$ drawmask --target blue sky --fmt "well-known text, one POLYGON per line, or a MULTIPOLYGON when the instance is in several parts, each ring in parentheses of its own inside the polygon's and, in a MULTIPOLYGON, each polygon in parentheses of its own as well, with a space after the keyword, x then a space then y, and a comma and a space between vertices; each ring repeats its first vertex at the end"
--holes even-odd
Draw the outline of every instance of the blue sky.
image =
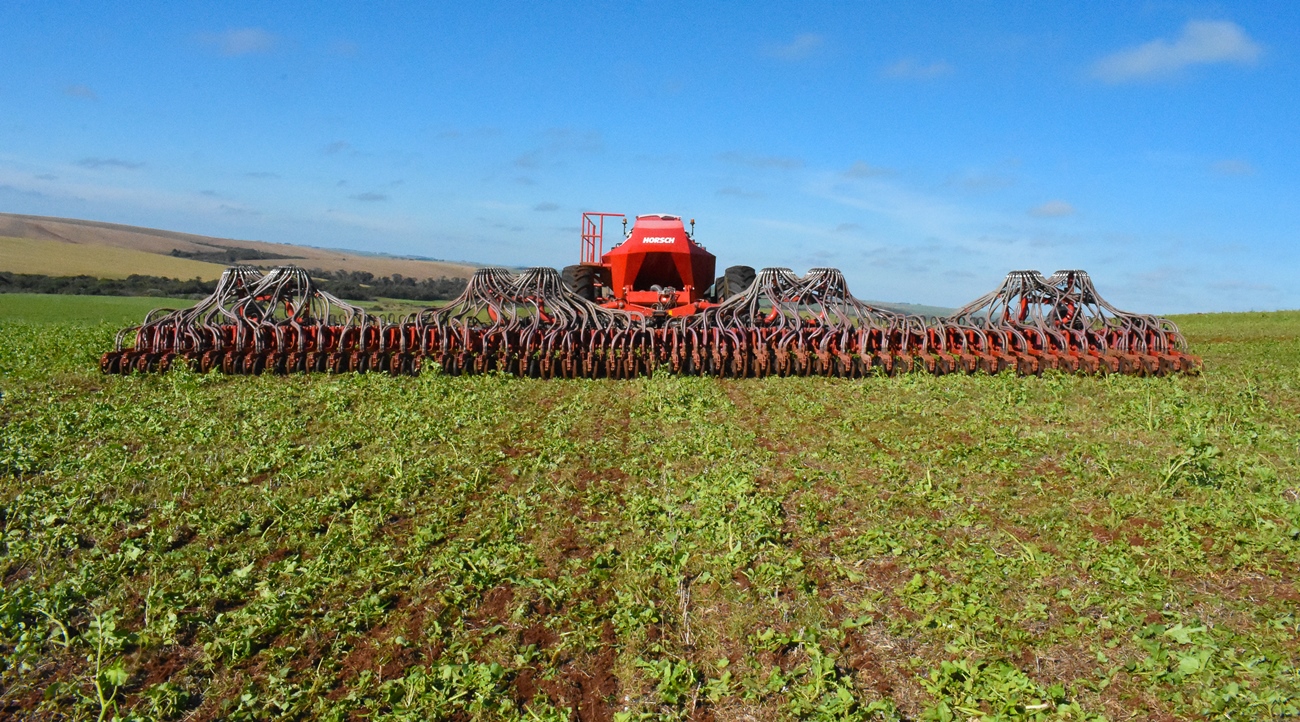
POLYGON ((60 3, 7 1, 0 15, 0 211, 97 219, 200 233, 513 265, 564 265, 577 261, 579 212, 674 213, 697 219, 698 237, 725 265, 840 266, 860 297, 956 306, 992 288, 1010 268, 1087 268, 1110 300, 1136 310, 1163 312, 1299 308, 1300 144, 1299 3, 1271 3, 490 3, 60 3))

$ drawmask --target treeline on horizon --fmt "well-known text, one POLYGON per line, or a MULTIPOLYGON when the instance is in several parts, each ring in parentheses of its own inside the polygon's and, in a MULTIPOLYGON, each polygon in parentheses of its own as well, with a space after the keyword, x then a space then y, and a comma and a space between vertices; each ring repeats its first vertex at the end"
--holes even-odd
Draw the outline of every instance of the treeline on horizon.
MULTIPOLYGON (((214 292, 217 281, 207 281, 197 278, 186 280, 144 275, 131 275, 124 279, 105 279, 88 276, 52 276, 37 274, 0 273, 0 293, 32 293, 74 295, 185 297, 202 298, 214 292)), ((465 278, 414 279, 396 274, 379 278, 366 271, 332 271, 312 269, 307 272, 317 282, 320 289, 349 300, 366 301, 382 298, 423 301, 448 300, 457 297, 468 284, 465 278)))

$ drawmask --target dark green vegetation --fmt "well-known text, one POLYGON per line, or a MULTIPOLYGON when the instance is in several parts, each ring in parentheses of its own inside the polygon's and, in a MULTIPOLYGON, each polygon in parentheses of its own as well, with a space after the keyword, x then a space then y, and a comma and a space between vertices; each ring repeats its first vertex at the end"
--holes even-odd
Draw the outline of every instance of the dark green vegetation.
POLYGON ((99 278, 87 275, 77 276, 51 276, 35 274, 0 273, 0 293, 22 293, 107 296, 181 296, 196 295, 200 297, 210 294, 215 289, 215 281, 206 281, 200 278, 187 280, 145 275, 131 275, 125 278, 99 278))
POLYGON ((3 525, 0 705, 27 718, 300 719, 542 718, 623 719, 1043 719, 1280 718, 1300 709, 1300 312, 1180 318, 1207 370, 1201 378, 939 377, 733 381, 662 376, 630 382, 540 382, 501 377, 206 377, 188 373, 105 379, 94 369, 115 328, 0 322, 0 521, 3 525))
POLYGON ((462 277, 452 278, 442 277, 438 278, 416 279, 395 274, 388 277, 378 277, 367 271, 332 271, 313 269, 309 272, 322 289, 342 298, 361 300, 373 300, 381 297, 414 301, 452 300, 465 291, 467 279, 462 277))

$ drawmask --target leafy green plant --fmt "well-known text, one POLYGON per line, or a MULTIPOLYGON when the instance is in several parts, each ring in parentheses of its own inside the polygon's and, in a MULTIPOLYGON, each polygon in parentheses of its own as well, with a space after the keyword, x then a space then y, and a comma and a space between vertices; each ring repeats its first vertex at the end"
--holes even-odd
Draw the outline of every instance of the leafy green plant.
POLYGON ((537 382, 504 377, 329 375, 235 378, 182 370, 158 376, 102 377, 95 366, 116 327, 0 322, 0 704, 18 716, 179 720, 186 718, 569 719, 572 715, 645 719, 699 715, 793 719, 1082 719, 1115 712, 1150 718, 1269 719, 1300 715, 1300 626, 1294 606, 1300 567, 1300 312, 1181 319, 1208 368, 1199 378, 912 376, 847 381, 813 378, 720 381, 663 375, 626 382, 537 382))

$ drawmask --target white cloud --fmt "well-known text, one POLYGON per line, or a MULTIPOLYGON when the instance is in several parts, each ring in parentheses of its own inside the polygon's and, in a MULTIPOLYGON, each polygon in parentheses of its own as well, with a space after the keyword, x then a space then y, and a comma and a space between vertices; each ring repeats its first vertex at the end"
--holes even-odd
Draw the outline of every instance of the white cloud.
POLYGON ((718 190, 716 195, 723 196, 728 196, 746 199, 757 199, 765 197, 764 193, 753 191, 749 191, 739 187, 733 186, 728 186, 718 190))
POLYGON ((22 172, 13 172, 0 168, 0 184, 19 192, 65 201, 104 203, 155 211, 177 211, 213 214, 222 212, 220 199, 206 194, 183 192, 117 183, 110 184, 97 181, 98 177, 79 172, 70 167, 64 167, 65 175, 82 177, 71 181, 51 174, 30 175, 22 172))
POLYGON ((728 163, 746 166, 759 169, 776 169, 791 170, 803 167, 804 161, 799 158, 780 156, 761 156, 748 154, 735 151, 728 151, 716 155, 718 160, 728 163))
POLYGON ((918 62, 910 58, 904 58, 882 69, 880 74, 886 78, 919 80, 932 79, 953 73, 953 67, 945 61, 936 61, 926 64, 918 62))
POLYGON ((98 101, 98 95, 92 88, 84 84, 74 84, 66 86, 63 90, 64 94, 71 97, 81 98, 87 100, 98 101))
POLYGON ((1055 200, 1050 200, 1029 210, 1031 216, 1042 218, 1056 218, 1070 216, 1076 213, 1075 207, 1071 204, 1062 200, 1057 199, 1055 200))
POLYGON ((87 157, 77 161, 77 165, 90 169, 113 168, 131 170, 136 170, 144 167, 145 163, 126 160, 113 157, 106 158, 102 157, 87 157))
POLYGON ((1254 174, 1255 168, 1247 161, 1240 159, 1223 159, 1212 164, 1212 170, 1219 175, 1232 176, 1245 176, 1254 174))
POLYGON ((277 45, 280 38, 262 28, 250 28, 233 29, 220 33, 202 34, 199 39, 205 44, 213 46, 223 55, 230 56, 239 56, 271 52, 277 45))
POLYGON ((846 170, 842 174, 844 178, 851 179, 857 179, 875 177, 885 177, 895 175, 895 170, 888 168, 874 166, 863 161, 856 161, 846 170))
POLYGON ((1193 20, 1185 24, 1179 37, 1171 41, 1161 38, 1103 57, 1093 65, 1092 74, 1107 83, 1119 83, 1163 78, 1168 77, 1187 67, 1219 63, 1254 64, 1263 52, 1262 47, 1250 38, 1240 26, 1228 21, 1193 20))
POLYGON ((842 173, 824 173, 812 179, 805 189, 810 194, 852 208, 880 216, 911 235, 951 240, 971 238, 971 229, 1003 224, 1007 219, 996 214, 968 207, 925 193, 915 191, 892 179, 878 176, 846 180, 842 173))
POLYGON ((819 50, 824 44, 823 36, 813 33, 800 33, 789 44, 777 45, 768 48, 767 55, 784 60, 791 61, 803 60, 809 57, 819 50))
POLYGON ((563 127, 546 129, 543 134, 547 145, 547 150, 553 153, 600 153, 604 151, 603 136, 599 131, 590 130, 584 131, 572 128, 563 127))
POLYGON ((965 191, 973 193, 989 193, 1005 189, 1014 186, 1017 182, 1014 177, 1003 173, 978 171, 970 171, 951 178, 949 183, 965 191))

